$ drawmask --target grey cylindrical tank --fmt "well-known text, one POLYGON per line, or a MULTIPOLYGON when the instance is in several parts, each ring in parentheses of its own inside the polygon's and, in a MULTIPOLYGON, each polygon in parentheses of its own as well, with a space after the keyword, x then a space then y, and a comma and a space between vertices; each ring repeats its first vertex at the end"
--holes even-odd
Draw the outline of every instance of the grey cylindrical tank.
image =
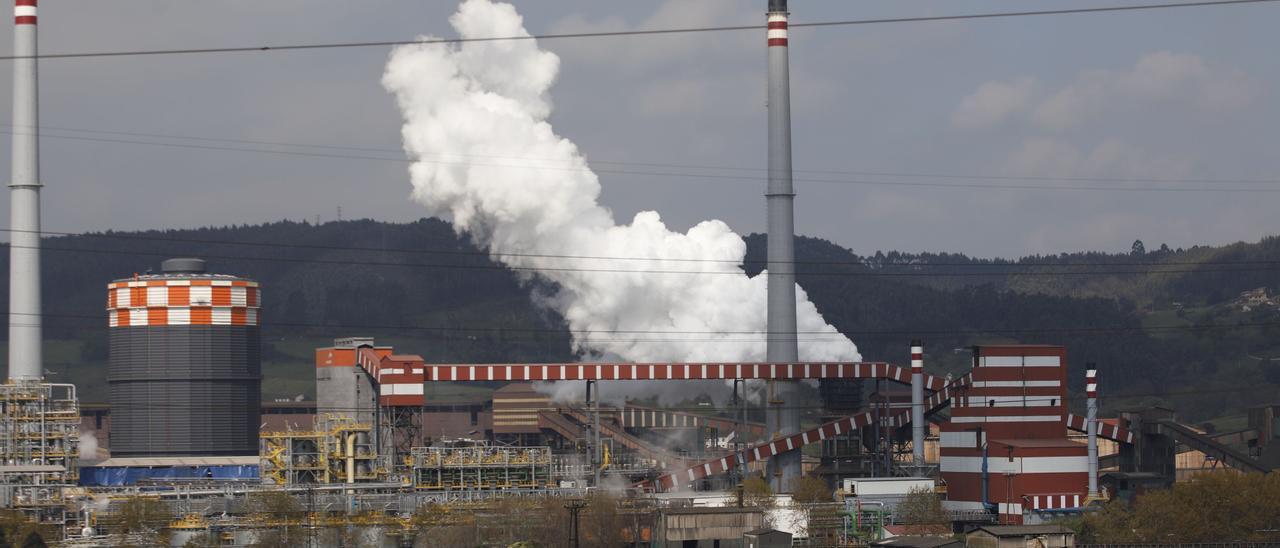
POLYGON ((163 273, 118 280, 109 284, 108 306, 110 341, 109 383, 111 402, 110 450, 113 457, 206 455, 255 455, 258 451, 261 376, 258 284, 251 280, 233 276, 206 273, 200 259, 172 259, 163 263, 163 273))

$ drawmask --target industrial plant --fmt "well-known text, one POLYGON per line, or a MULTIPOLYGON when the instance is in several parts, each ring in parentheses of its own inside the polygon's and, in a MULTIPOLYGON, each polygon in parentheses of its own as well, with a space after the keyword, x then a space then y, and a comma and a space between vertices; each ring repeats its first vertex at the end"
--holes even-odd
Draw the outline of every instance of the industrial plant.
MULTIPOLYGON (((263 401, 263 313, 274 305, 270 284, 259 284, 252 272, 225 272, 214 257, 173 257, 106 280, 103 319, 109 330, 109 407, 82 410, 74 382, 48 383, 41 354, 40 185, 36 132, 13 135, 8 381, 0 386, 0 505, 49 530, 67 547, 162 542, 171 546, 455 546, 433 535, 445 530, 462 535, 458 545, 509 545, 526 525, 505 504, 547 505, 571 517, 560 527, 564 545, 595 545, 579 536, 579 511, 596 496, 616 502, 618 546, 868 546, 892 536, 907 518, 899 508, 913 496, 935 497, 946 516, 941 535, 971 534, 998 539, 1014 530, 1055 531, 1061 520, 1098 509, 1103 502, 1176 483, 1178 454, 1194 452, 1236 473, 1268 474, 1273 468, 1258 457, 1280 447, 1275 406, 1257 409, 1243 435, 1252 452, 1178 421, 1177 412, 1153 407, 1099 417, 1098 394, 1106 391, 1106 364, 1071 364, 1071 348, 1045 344, 989 344, 960 349, 970 366, 960 374, 945 374, 931 363, 927 341, 904 335, 898 354, 865 360, 801 361, 795 268, 787 1, 770 0, 765 21, 768 62, 767 343, 764 360, 452 363, 357 332, 336 331, 314 354, 314 401, 263 401), (664 406, 661 401, 607 398, 639 383, 673 386, 711 380, 732 394, 724 406, 664 406), (166 517, 140 530, 124 518, 141 508, 166 517), (803 483, 817 481, 827 501, 798 501, 803 483), (92 429, 101 455, 81 455, 82 433, 92 429), (461 396, 435 397, 443 386, 491 388, 461 396)), ((37 128, 36 0, 16 0, 13 124, 37 128)))

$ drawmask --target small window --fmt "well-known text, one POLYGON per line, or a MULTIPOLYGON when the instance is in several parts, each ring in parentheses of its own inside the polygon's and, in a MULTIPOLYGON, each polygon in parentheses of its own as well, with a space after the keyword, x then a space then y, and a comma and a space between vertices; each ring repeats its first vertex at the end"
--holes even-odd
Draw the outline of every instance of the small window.
POLYGON ((1057 405, 1058 400, 1056 398, 1052 398, 1054 399, 1051 399, 1050 406, 1052 407, 1056 407, 1057 405))
POLYGON ((995 407, 996 400, 994 399, 990 399, 988 403, 988 406, 991 407, 995 407))

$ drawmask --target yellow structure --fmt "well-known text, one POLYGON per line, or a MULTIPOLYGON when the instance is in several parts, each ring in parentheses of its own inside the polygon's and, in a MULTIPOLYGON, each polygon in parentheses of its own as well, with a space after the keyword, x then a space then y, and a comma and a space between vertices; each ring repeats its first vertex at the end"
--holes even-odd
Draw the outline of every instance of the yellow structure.
POLYGON ((260 436, 260 472, 263 483, 280 485, 357 483, 386 480, 387 474, 385 467, 381 465, 374 441, 372 424, 358 422, 352 417, 328 414, 323 417, 315 430, 301 431, 263 432, 260 436))
POLYGON ((23 381, 0 383, 0 507, 18 508, 42 523, 60 524, 65 521, 65 490, 76 485, 78 477, 79 439, 79 408, 74 385, 23 381))
POLYGON ((414 488, 430 490, 546 488, 550 482, 551 450, 547 447, 515 447, 479 445, 463 447, 413 447, 407 463, 413 469, 414 488))

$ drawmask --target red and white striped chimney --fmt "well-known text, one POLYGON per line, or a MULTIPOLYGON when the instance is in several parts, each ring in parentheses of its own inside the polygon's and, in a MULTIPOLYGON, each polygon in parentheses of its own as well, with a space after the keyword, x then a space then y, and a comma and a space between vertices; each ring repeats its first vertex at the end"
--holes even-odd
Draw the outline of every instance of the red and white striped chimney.
POLYGON ((925 428, 924 413, 923 348, 921 340, 917 339, 911 342, 911 389, 912 405, 911 409, 912 431, 913 463, 916 467, 922 467, 924 463, 924 452, 925 428))
POLYGON ((1099 496, 1098 483, 1098 475, 1099 469, 1097 439, 1098 428, 1097 415, 1097 371, 1095 363, 1087 363, 1086 380, 1087 414, 1088 476, 1088 498, 1095 498, 1099 496))

